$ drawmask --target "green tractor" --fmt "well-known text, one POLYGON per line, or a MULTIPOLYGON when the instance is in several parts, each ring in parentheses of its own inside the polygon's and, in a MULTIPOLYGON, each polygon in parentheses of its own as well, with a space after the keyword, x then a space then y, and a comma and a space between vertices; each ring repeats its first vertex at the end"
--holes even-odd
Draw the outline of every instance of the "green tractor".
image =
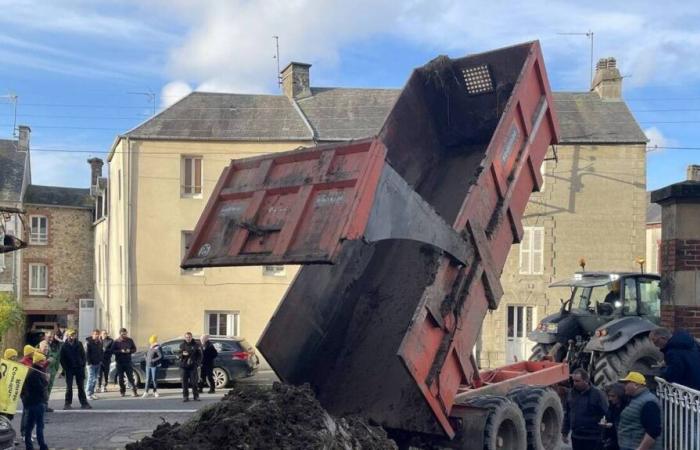
POLYGON ((655 366, 663 360, 663 355, 650 341, 649 332, 658 326, 660 319, 659 275, 653 274, 618 272, 576 272, 572 278, 552 283, 550 287, 569 287, 571 292, 569 300, 562 300, 562 306, 558 313, 545 317, 527 337, 535 343, 530 360, 540 360, 545 358, 568 363, 571 371, 581 367, 590 373, 594 384, 603 386, 616 381, 632 370, 651 375, 655 366))

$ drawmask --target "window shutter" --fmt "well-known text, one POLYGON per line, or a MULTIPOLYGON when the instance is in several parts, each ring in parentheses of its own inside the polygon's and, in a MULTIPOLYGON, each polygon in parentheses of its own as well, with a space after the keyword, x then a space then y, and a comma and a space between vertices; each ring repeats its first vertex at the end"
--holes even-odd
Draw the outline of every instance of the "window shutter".
POLYGON ((543 262, 544 234, 544 230, 541 226, 533 229, 532 244, 532 274, 543 274, 543 262))
POLYGON ((523 238, 520 244, 520 270, 519 270, 521 274, 527 274, 531 273, 531 250, 530 248, 532 239, 531 234, 532 230, 526 226, 524 229, 523 238))

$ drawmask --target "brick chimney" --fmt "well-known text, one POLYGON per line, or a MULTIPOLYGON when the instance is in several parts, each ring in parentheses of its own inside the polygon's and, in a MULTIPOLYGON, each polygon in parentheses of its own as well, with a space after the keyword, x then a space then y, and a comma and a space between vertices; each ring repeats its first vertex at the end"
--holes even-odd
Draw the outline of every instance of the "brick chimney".
POLYGON ((700 165, 689 165, 687 169, 687 180, 690 181, 696 181, 700 182, 700 165))
POLYGON ((309 73, 310 64, 291 62, 282 70, 281 75, 284 95, 291 99, 299 99, 311 96, 310 80, 309 73))
POLYGON ((29 126, 23 125, 18 125, 18 132, 19 136, 18 141, 18 150, 21 151, 28 152, 29 150, 30 138, 31 130, 29 126))
POLYGON ((102 177, 102 168, 104 163, 102 159, 96 157, 86 160, 90 164, 91 170, 91 186, 96 186, 98 178, 102 177))
POLYGON ((621 99, 622 77, 616 66, 616 59, 612 57, 600 59, 597 64, 594 78, 592 83, 591 90, 596 92, 602 99, 617 100, 621 99))

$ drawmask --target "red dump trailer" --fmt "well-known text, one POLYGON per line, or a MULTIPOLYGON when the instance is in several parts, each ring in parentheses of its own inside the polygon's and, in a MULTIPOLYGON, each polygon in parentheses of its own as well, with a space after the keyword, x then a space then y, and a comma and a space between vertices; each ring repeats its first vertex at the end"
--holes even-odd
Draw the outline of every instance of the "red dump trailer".
POLYGON ((303 264, 257 345, 280 379, 293 384, 310 383, 324 407, 336 415, 360 415, 384 427, 403 445, 476 449, 558 448, 562 409, 556 394, 545 387, 568 378, 567 365, 550 362, 523 362, 480 373, 472 353, 487 310, 496 308, 503 293, 499 279, 512 243, 520 242, 523 233, 521 218, 530 195, 542 182, 539 169, 549 146, 558 143, 558 123, 538 41, 456 59, 440 57, 413 72, 376 137, 232 161, 223 173, 196 227, 193 241, 182 268, 276 264, 303 264))

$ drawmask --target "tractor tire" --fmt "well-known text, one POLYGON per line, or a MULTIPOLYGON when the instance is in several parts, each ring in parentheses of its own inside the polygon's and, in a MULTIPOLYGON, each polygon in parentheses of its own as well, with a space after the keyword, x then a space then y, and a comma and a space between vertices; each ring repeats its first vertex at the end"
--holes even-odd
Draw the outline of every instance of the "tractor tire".
POLYGON ((485 395, 483 396, 467 401, 467 405, 488 409, 489 413, 484 430, 484 450, 526 450, 527 446, 527 436, 524 417, 517 405, 506 397, 485 395))
POLYGON ((552 346, 548 344, 537 344, 532 348, 532 353, 528 361, 538 361, 542 360, 546 356, 547 356, 552 346))
POLYGON ((561 432, 564 414, 562 404, 558 395, 554 390, 544 387, 523 386, 510 392, 507 397, 517 404, 524 416, 527 436, 527 450, 558 450, 561 446, 561 432))
POLYGON ((596 362, 593 369, 592 378, 595 385, 599 387, 603 387, 609 384, 616 382, 630 371, 637 371, 643 373, 651 373, 653 364, 663 361, 663 355, 660 351, 651 341, 648 336, 639 336, 630 340, 627 344, 616 351, 603 354, 596 362))

